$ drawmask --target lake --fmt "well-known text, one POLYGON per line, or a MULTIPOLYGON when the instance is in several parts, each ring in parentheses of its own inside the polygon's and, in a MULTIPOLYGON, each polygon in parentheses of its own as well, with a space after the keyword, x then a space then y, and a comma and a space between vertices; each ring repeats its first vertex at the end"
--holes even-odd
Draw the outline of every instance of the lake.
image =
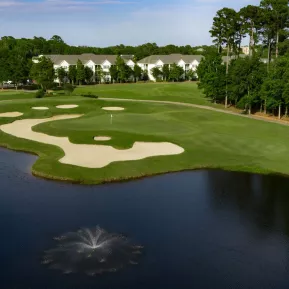
POLYGON ((289 288, 289 179, 275 176, 262 176, 249 174, 206 170, 169 174, 128 182, 94 186, 83 186, 45 180, 33 177, 30 173, 30 168, 37 157, 0 148, 0 224, 1 234, 0 245, 0 289, 73 289, 99 288, 110 289, 130 289, 235 288, 289 288), (99 225, 110 232, 123 233, 136 243, 144 246, 139 265, 128 267, 116 273, 108 273, 93 277, 77 274, 64 275, 59 271, 50 270, 40 263, 44 251, 55 246, 54 237, 69 231, 75 231, 82 227, 92 227, 99 225))

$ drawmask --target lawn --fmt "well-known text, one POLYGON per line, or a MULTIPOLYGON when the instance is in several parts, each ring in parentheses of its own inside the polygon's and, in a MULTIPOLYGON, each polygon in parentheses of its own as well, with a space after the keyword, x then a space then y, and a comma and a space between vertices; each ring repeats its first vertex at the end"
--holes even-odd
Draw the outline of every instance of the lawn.
POLYGON ((27 92, 25 92, 21 90, 17 91, 13 90, 1 90, 0 88, 0 101, 6 100, 23 99, 28 99, 35 98, 35 93, 27 92))
MULTIPOLYGON (((0 131, 0 145, 16 150, 32 152, 40 156, 32 169, 34 174, 45 177, 91 184, 133 178, 161 173, 200 168, 221 168, 229 170, 268 173, 276 173, 289 174, 289 162, 287 157, 289 153, 289 127, 268 123, 247 118, 194 108, 165 104, 152 104, 92 99, 76 96, 38 99, 24 99, 11 102, 1 102, 0 107, 0 113, 14 111, 24 112, 24 116, 15 119, 37 118, 42 118, 62 114, 83 114, 81 118, 43 123, 33 128, 36 131, 55 136, 68 136, 71 142, 78 144, 95 144, 93 137, 97 135, 103 135, 113 137, 104 145, 110 145, 118 149, 129 149, 135 141, 154 142, 171 142, 184 148, 185 152, 179 155, 153 157, 135 161, 115 162, 101 169, 91 169, 69 165, 65 165, 57 162, 64 155, 63 151, 58 147, 17 138, 0 131), (102 106, 122 106, 127 109, 123 111, 113 112, 113 123, 110 122, 110 113, 101 109, 102 106), (54 107, 60 104, 79 104, 78 108, 67 110, 61 110, 54 107), (37 111, 31 110, 31 106, 46 106, 50 109, 46 111, 37 111)), ((15 120, 0 118, 0 124, 9 123, 15 120)), ((120 98, 120 92, 116 95, 120 98)))
POLYGON ((90 92, 104 98, 119 98, 136 99, 151 100, 172 101, 190 103, 202 105, 208 105, 212 106, 213 104, 205 98, 201 91, 197 88, 197 83, 193 82, 185 82, 181 83, 140 83, 118 84, 105 84, 90 86, 82 86, 77 88, 74 93, 75 94, 87 93, 90 92))

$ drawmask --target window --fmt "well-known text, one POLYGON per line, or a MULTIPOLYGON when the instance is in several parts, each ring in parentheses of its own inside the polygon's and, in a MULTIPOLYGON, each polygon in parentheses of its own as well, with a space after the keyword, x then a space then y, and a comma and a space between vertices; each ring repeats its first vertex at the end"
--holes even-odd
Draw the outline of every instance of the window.
POLYGON ((111 67, 108 65, 103 65, 103 69, 109 69, 111 67))

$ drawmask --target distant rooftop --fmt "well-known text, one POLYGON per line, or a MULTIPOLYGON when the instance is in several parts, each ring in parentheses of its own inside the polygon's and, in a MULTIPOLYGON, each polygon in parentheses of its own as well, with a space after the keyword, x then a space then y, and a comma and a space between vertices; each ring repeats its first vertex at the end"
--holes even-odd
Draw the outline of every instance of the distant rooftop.
MULTIPOLYGON (((76 65, 78 60, 80 60, 84 63, 85 63, 91 60, 92 61, 96 64, 98 65, 102 64, 107 59, 110 63, 114 64, 117 58, 117 55, 98 55, 91 53, 83 53, 85 54, 77 55, 39 55, 38 57, 34 57, 33 60, 37 59, 39 57, 44 56, 51 59, 52 62, 56 65, 60 65, 62 61, 66 61, 69 65, 76 65)), ((133 58, 135 56, 131 55, 120 55, 125 61, 126 62, 133 58)))

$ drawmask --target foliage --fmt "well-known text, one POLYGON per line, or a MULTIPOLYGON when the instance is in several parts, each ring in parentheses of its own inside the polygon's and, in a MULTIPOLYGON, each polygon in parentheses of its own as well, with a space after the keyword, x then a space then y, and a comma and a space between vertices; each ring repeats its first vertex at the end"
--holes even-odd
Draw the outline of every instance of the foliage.
POLYGON ((65 84, 64 84, 63 88, 66 94, 67 94, 71 95, 73 92, 75 88, 72 84, 67 83, 65 84))
POLYGON ((85 68, 81 60, 79 60, 77 61, 76 70, 76 79, 78 82, 78 84, 82 84, 82 82, 86 79, 86 75, 85 68))
POLYGON ((72 65, 69 66, 68 77, 72 85, 74 85, 75 81, 76 83, 77 75, 77 70, 76 66, 72 65))
POLYGON ((143 71, 142 70, 140 66, 135 63, 134 67, 133 76, 134 76, 135 82, 141 79, 143 71))
POLYGON ((92 93, 93 92, 89 92, 85 94, 81 94, 81 96, 91 98, 95 98, 95 99, 99 97, 97 95, 92 93))
POLYGON ((129 80, 133 75, 133 71, 118 54, 116 61, 116 65, 118 73, 118 81, 121 82, 125 82, 129 80))
POLYGON ((260 98, 260 93, 261 86, 266 75, 266 68, 264 64, 260 60, 258 57, 247 57, 237 59, 230 64, 229 68, 228 81, 228 85, 229 99, 234 102, 237 106, 247 109, 250 115, 251 109, 253 104, 258 102, 260 98))
POLYGON ((169 80, 170 70, 169 66, 168 64, 164 64, 162 68, 162 75, 164 80, 167 81, 169 80))
POLYGON ((43 89, 38 90, 35 94, 35 97, 38 98, 43 98, 45 95, 45 90, 43 89))
POLYGON ((56 69, 56 74, 58 78, 60 85, 64 83, 66 76, 67 78, 67 73, 65 69, 62 67, 60 67, 56 69))
POLYGON ((91 68, 86 66, 84 69, 85 71, 85 80, 87 84, 91 83, 93 79, 94 72, 93 71, 91 68))
POLYGON ((156 80, 157 80, 161 79, 162 75, 162 71, 157 67, 155 67, 151 69, 151 72, 153 76, 155 79, 156 80))
POLYGON ((109 71, 110 71, 111 81, 114 82, 118 81, 118 73, 119 75, 118 69, 116 65, 111 65, 109 71))
POLYGON ((55 72, 53 66, 53 64, 51 60, 45 57, 41 57, 41 58, 38 63, 34 63, 32 66, 30 73, 31 78, 41 85, 42 89, 46 90, 47 88, 53 84, 55 77, 55 72))
POLYGON ((178 81, 182 79, 184 75, 184 70, 183 68, 179 66, 174 63, 170 67, 169 80, 176 81, 178 81))
POLYGON ((288 108, 288 99, 287 92, 289 80, 289 59, 286 57, 279 57, 272 65, 269 72, 268 76, 264 80, 262 87, 262 97, 264 101, 265 108, 273 110, 278 108, 278 115, 280 119, 281 113, 282 105, 286 105, 286 113, 288 108))
POLYGON ((6 49, 0 49, 0 81, 3 88, 3 82, 8 80, 9 79, 8 74, 8 50, 6 49))
POLYGON ((196 80, 197 79, 197 75, 195 71, 191 69, 187 71, 186 74, 186 79, 189 80, 196 80))
POLYGON ((103 81, 105 74, 104 76, 104 72, 101 66, 98 66, 95 71, 95 79, 97 83, 101 83, 103 81))
POLYGON ((226 88, 226 68, 222 63, 222 59, 220 55, 216 53, 212 53, 214 54, 209 55, 205 58, 202 59, 197 69, 197 74, 200 80, 199 84, 199 88, 202 89, 206 97, 210 99, 214 103, 218 102, 222 102, 224 99, 226 88))

